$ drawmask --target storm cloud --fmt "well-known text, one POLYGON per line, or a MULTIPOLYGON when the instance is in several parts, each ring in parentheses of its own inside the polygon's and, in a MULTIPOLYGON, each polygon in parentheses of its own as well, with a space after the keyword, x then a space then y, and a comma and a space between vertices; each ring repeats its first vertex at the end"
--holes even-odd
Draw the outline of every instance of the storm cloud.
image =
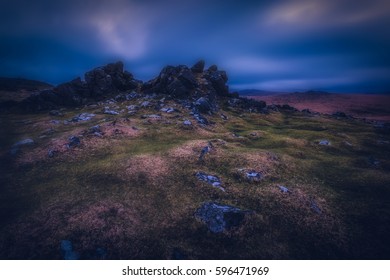
POLYGON ((155 76, 165 64, 191 64, 202 57, 208 64, 216 64, 228 71, 230 86, 235 89, 250 88, 284 91, 316 89, 345 92, 390 92, 390 28, 390 5, 387 0, 356 1, 346 0, 333 1, 317 0, 266 1, 200 0, 163 0, 133 0, 66 0, 53 1, 41 0, 12 0, 0 2, 0 34, 1 38, 0 53, 0 76, 20 76, 58 83, 74 78, 89 69, 116 60, 124 60, 127 69, 138 78, 146 80, 155 76))

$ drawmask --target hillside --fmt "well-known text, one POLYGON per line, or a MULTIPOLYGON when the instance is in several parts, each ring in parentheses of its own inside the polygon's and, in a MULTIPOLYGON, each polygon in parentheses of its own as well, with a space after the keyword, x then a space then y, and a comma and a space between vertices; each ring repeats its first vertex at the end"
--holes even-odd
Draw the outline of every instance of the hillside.
POLYGON ((267 106, 265 102, 246 99, 229 93, 226 73, 213 66, 206 68, 201 60, 191 68, 183 65, 165 67, 155 79, 147 82, 136 80, 119 62, 94 69, 86 73, 84 80, 78 79, 41 92, 18 104, 17 110, 0 113, 0 259, 390 259, 390 246, 388 235, 390 228, 390 129, 386 124, 370 123, 355 119, 301 112, 290 107, 267 106))
POLYGON ((300 110, 306 109, 325 114, 332 114, 338 112, 343 112, 349 115, 359 118, 365 118, 373 120, 390 121, 390 95, 370 94, 341 94, 329 93, 314 92, 310 93, 296 93, 271 95, 251 96, 249 98, 267 101, 267 104, 280 104, 278 105, 288 104, 300 110))
POLYGON ((12 78, 0 77, 0 102, 18 102, 23 100, 29 97, 34 92, 46 89, 52 88, 53 86, 44 82, 26 79, 20 78, 12 78))

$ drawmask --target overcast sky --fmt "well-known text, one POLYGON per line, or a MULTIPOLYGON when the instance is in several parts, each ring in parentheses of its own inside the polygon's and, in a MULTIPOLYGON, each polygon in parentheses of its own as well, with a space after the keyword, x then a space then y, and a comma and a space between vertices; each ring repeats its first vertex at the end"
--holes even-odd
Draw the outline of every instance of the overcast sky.
POLYGON ((127 69, 140 79, 147 80, 156 76, 164 65, 192 64, 202 57, 208 65, 215 64, 228 72, 230 86, 236 89, 251 88, 284 91, 316 89, 340 92, 390 92, 390 0, 272 0, 267 1, 197 0, 0 0, 0 75, 38 79, 55 84, 83 75, 85 71, 112 61, 123 60, 127 69))

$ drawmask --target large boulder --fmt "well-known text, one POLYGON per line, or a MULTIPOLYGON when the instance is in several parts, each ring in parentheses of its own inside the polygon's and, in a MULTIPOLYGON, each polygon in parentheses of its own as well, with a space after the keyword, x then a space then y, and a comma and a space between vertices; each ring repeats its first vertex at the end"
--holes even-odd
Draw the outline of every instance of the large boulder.
POLYGON ((184 98, 189 97, 197 86, 197 81, 193 73, 188 67, 183 65, 175 66, 167 66, 163 68, 158 77, 144 84, 142 88, 146 93, 150 93, 167 94, 173 96, 171 97, 184 98))
POLYGON ((204 60, 200 60, 191 67, 191 71, 195 73, 202 73, 204 70, 205 65, 205 61, 204 60))
POLYGON ((228 87, 226 84, 228 80, 228 79, 227 75, 225 71, 218 71, 216 66, 214 67, 210 67, 204 76, 211 84, 215 91, 217 95, 221 96, 225 96, 228 95, 229 91, 228 87))
POLYGON ((196 108, 197 108, 199 112, 204 113, 208 113, 213 111, 214 107, 213 105, 208 98, 204 97, 200 97, 199 100, 198 98, 194 104, 196 108))
POLYGON ((206 224, 209 230, 214 233, 219 233, 240 226, 244 220, 245 216, 248 212, 232 206, 219 204, 214 202, 205 202, 201 207, 197 209, 195 213, 195 217, 199 219, 206 224))
POLYGON ((131 90, 137 88, 140 82, 134 79, 133 75, 128 72, 123 70, 124 65, 119 60, 119 62, 108 64, 105 66, 96 68, 86 73, 85 74, 85 80, 90 92, 91 96, 96 96, 114 93, 121 91, 131 90))

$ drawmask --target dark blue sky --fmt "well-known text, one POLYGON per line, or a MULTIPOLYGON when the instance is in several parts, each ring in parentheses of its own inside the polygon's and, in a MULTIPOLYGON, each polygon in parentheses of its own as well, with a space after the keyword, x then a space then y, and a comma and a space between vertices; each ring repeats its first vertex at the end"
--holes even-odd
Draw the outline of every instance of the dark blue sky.
POLYGON ((230 86, 235 89, 250 88, 283 91, 289 91, 313 89, 341 92, 390 92, 390 2, 386 0, 313 0, 263 1, 199 0, 72 0, 1 0, 0 5, 0 75, 38 79, 57 84, 82 75, 85 71, 112 61, 123 60, 127 69, 140 79, 147 80, 156 76, 165 64, 193 64, 198 58, 204 58, 208 64, 216 64, 228 72, 230 86))

